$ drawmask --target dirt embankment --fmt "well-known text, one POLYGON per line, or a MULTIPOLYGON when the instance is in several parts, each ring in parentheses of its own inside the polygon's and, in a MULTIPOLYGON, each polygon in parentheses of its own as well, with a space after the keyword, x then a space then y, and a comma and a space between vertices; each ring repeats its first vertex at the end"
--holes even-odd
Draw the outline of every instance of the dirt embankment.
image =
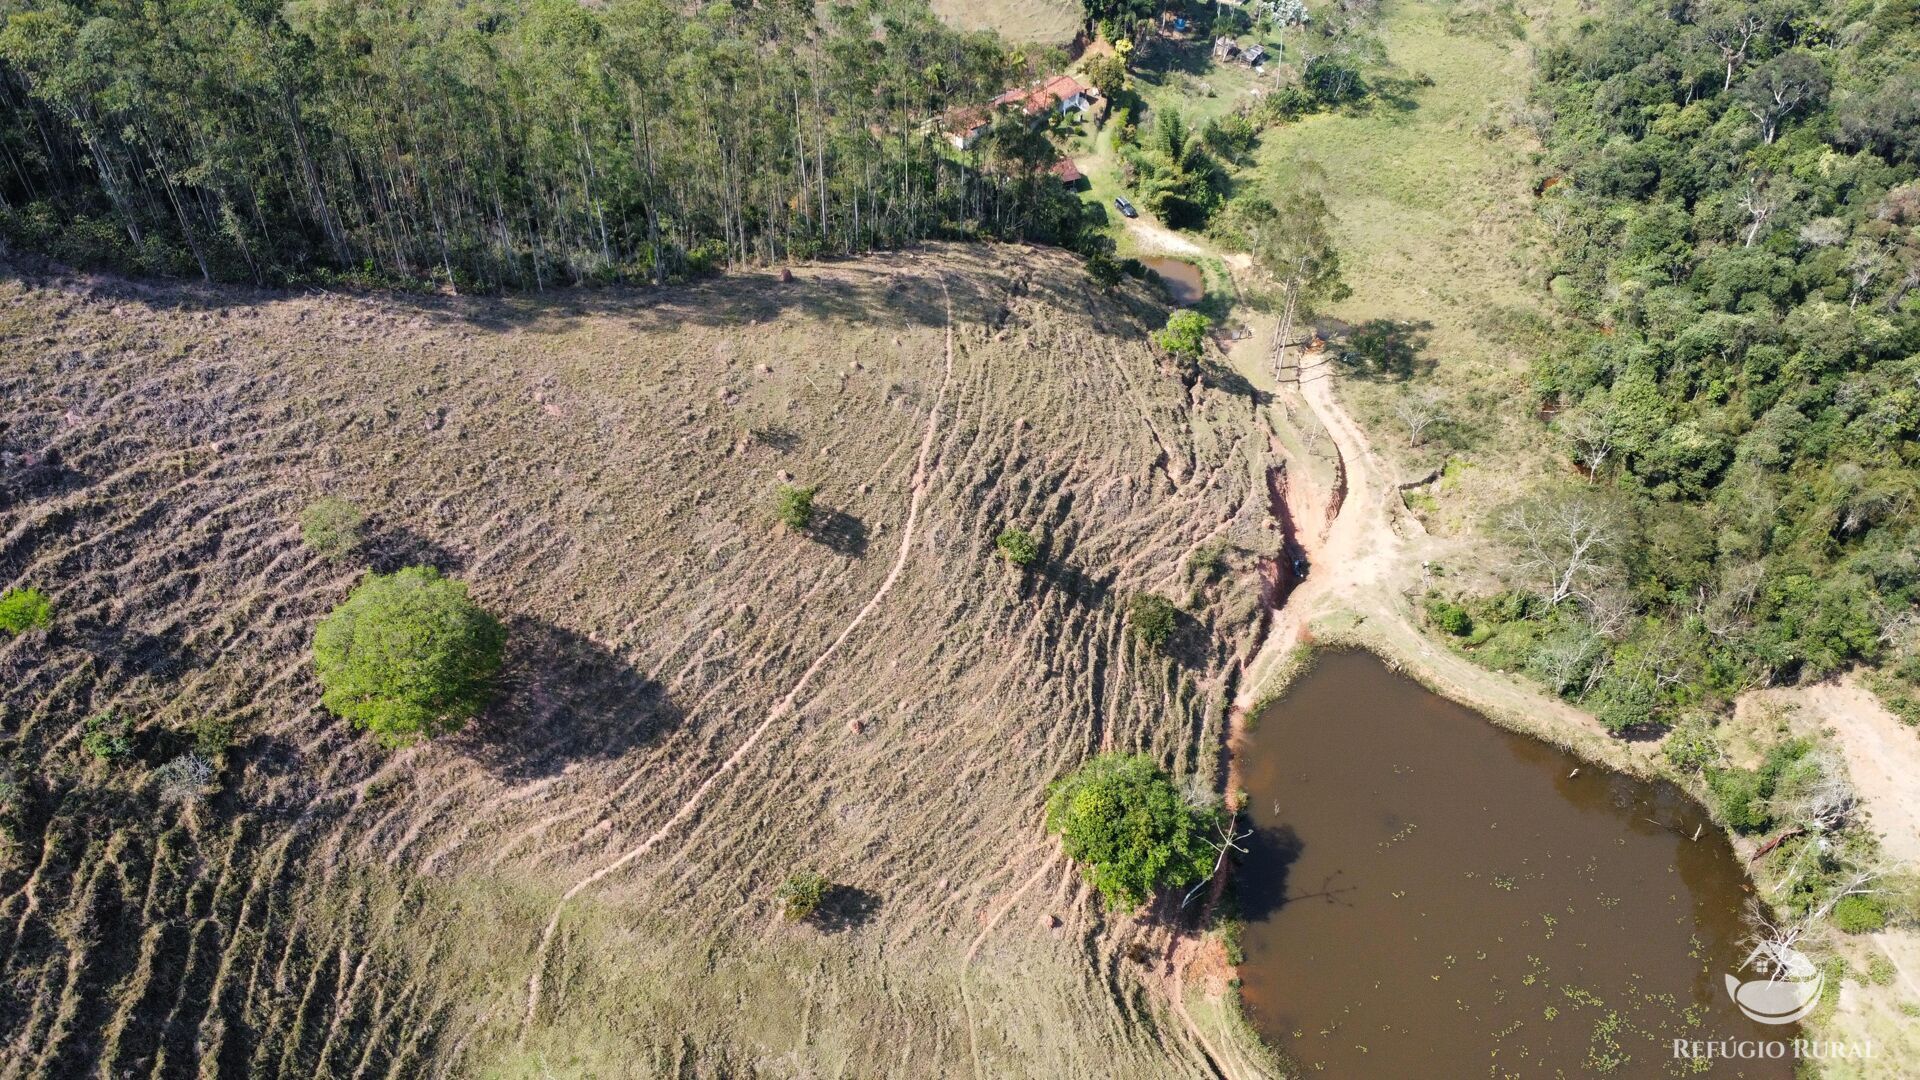
POLYGON ((1138 749, 1215 781, 1231 664, 1253 630, 1252 580, 1202 588, 1190 556, 1211 544, 1260 549, 1267 494, 1246 467, 1255 409, 1246 396, 1180 382, 1144 345, 1156 309, 1144 295, 1101 296, 1067 256, 976 246, 737 278, 692 288, 493 300, 267 293, 18 276, 0 291, 0 448, 33 454, 31 483, 0 487, 0 583, 43 587, 59 612, 53 630, 0 643, 0 755, 18 789, 0 885, 0 1077, 93 1074, 1203 1077, 1229 1048, 1171 1022, 1145 984, 1174 936, 1168 925, 1105 918, 1039 823, 1046 783, 1096 749, 1138 749), (463 578, 511 627, 507 677, 496 705, 460 736, 387 754, 319 710, 306 652, 314 624, 366 570, 432 564, 463 578), (336 563, 303 547, 293 521, 321 493, 347 497, 370 515, 368 543, 336 563), (196 743, 217 748, 219 794, 199 807, 161 801, 151 771, 196 743), (1189 607, 1170 656, 1140 651, 1123 627, 1127 597, 1158 589, 1189 607), (837 883, 819 923, 790 927, 775 916, 773 890, 801 868, 837 883), (772 524, 771 492, 786 479, 819 485, 820 522, 802 534, 772 524), (993 557, 993 536, 1011 523, 1045 536, 1041 568, 1021 575, 993 557), (82 749, 88 718, 110 713, 132 722, 132 753, 108 762, 82 749))

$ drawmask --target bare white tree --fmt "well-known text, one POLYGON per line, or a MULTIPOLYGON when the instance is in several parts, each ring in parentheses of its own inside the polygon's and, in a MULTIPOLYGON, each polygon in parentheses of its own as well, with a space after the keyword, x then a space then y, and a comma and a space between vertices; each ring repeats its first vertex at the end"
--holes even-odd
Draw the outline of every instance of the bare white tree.
POLYGON ((1393 404, 1393 412, 1407 432, 1409 448, 1419 446, 1423 441, 1425 434, 1433 425, 1448 422, 1449 417, 1441 403, 1431 391, 1402 393, 1393 404))
POLYGON ((1656 687, 1679 684, 1689 681, 1696 673, 1684 643, 1670 625, 1651 637, 1638 652, 1636 662, 1639 671, 1652 678, 1656 687))
POLYGON ((1830 216, 1820 216, 1812 219, 1803 224, 1799 231, 1799 240, 1808 247, 1821 248, 1838 246, 1846 241, 1848 234, 1848 227, 1841 218, 1830 216))
POLYGON ((1224 814, 1219 823, 1220 839, 1216 842, 1210 842, 1217 850, 1216 861, 1212 870, 1184 896, 1181 907, 1185 907, 1204 886, 1215 878, 1223 865, 1229 851, 1245 853, 1246 849, 1239 842, 1253 836, 1253 829, 1239 830, 1237 815, 1224 814))
POLYGON ((1707 632, 1721 638, 1748 624, 1748 617, 1759 596, 1759 589, 1765 573, 1764 565, 1756 560, 1736 563, 1723 569, 1718 589, 1709 593, 1704 586, 1696 601, 1696 610, 1707 632))
POLYGON ((1532 582, 1551 607, 1571 598, 1591 593, 1607 576, 1607 558, 1617 549, 1616 529, 1609 517, 1591 498, 1560 495, 1529 500, 1505 512, 1501 522, 1514 548, 1514 569, 1532 582))
POLYGON ((1723 92, 1730 87, 1734 76, 1747 59, 1752 42, 1767 27, 1767 20, 1757 6, 1748 5, 1721 11, 1703 25, 1702 32, 1708 43, 1719 51, 1724 68, 1723 92))
POLYGON ((1835 481, 1841 496, 1835 511, 1835 523, 1840 532, 1849 535, 1857 534, 1871 524, 1894 516, 1904 509, 1906 494, 1900 488, 1877 483, 1858 465, 1847 463, 1835 470, 1835 481))
POLYGON ((1814 831, 1831 832, 1844 826, 1858 803, 1858 793, 1850 780, 1844 762, 1831 748, 1823 748, 1813 754, 1812 766, 1817 770, 1814 780, 1789 794, 1787 805, 1781 807, 1783 817, 1797 822, 1814 831))
POLYGON ((1586 606, 1588 619, 1594 631, 1602 637, 1618 640, 1627 631, 1638 609, 1631 595, 1626 590, 1606 585, 1602 585, 1587 592, 1582 598, 1586 606))
POLYGON ((1755 174, 1747 176, 1736 202, 1748 216, 1749 220, 1744 239, 1744 246, 1751 248, 1765 225, 1782 207, 1787 199, 1766 174, 1755 174))
POLYGON ((1752 963, 1757 959, 1766 959, 1769 971, 1784 972, 1791 970, 1792 962, 1800 947, 1823 925, 1823 921, 1846 896, 1869 894, 1875 890, 1871 886, 1883 875, 1878 869, 1857 868, 1844 877, 1823 903, 1797 920, 1780 919, 1772 914, 1755 898, 1748 901, 1746 916, 1753 948, 1743 965, 1752 963))
POLYGON ((1883 249, 1873 245, 1860 245, 1850 251, 1846 269, 1849 277, 1849 310, 1856 309, 1859 303, 1869 295, 1874 284, 1888 269, 1890 261, 1883 249))
POLYGON ((1763 63, 1742 85, 1737 93, 1759 125, 1763 141, 1770 145, 1775 141, 1782 121, 1795 111, 1814 102, 1826 93, 1828 82, 1821 64, 1803 49, 1782 53, 1763 63))
POLYGON ((1573 460, 1587 473, 1589 484, 1595 480, 1598 472, 1614 451, 1621 431, 1616 411, 1611 406, 1611 400, 1603 395, 1593 395, 1591 400, 1557 418, 1556 426, 1567 439, 1573 460))
POLYGON ((163 801, 183 803, 195 802, 213 793, 215 772, 211 762, 197 753, 189 752, 156 768, 153 775, 159 786, 159 795, 163 801))
POLYGON ((1548 638, 1538 646, 1529 661, 1531 668, 1554 692, 1563 694, 1580 683, 1599 659, 1602 651, 1599 638, 1593 635, 1569 633, 1548 638))

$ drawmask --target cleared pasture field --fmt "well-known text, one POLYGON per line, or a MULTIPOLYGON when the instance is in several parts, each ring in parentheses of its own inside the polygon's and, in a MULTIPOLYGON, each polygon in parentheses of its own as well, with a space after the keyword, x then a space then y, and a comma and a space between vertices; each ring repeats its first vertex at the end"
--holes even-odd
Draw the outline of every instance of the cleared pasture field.
POLYGON ((0 869, 0 1075, 546 1076, 1205 1076, 1202 1038, 1239 1056, 1217 983, 1183 988, 1205 1030, 1172 1016, 1163 991, 1178 920, 1105 918, 1040 826, 1045 784, 1098 748, 1140 749, 1217 787, 1224 703, 1256 622, 1252 558, 1270 547, 1250 400, 1164 371, 1144 342, 1161 315, 1143 292, 1103 298, 1069 257, 1010 248, 942 249, 654 292, 610 290, 502 300, 252 292, 15 273, 0 288, 0 584, 42 587, 58 609, 52 629, 0 641, 0 760, 13 783, 0 869), (313 627, 369 567, 432 564, 460 577, 511 627, 506 682, 492 709, 457 737, 387 753, 319 709, 308 652, 313 627), (371 538, 357 559, 331 563, 302 546, 294 519, 310 500, 330 493, 367 511, 371 538), (151 771, 198 740, 221 744, 218 795, 185 807, 158 799, 151 771), (1122 626, 1127 597, 1157 589, 1190 609, 1169 656, 1142 651, 1122 626), (772 892, 798 868, 839 883, 821 927, 781 922, 772 892), (783 477, 818 485, 823 521, 806 535, 773 524, 772 492, 783 477), (1023 577, 993 558, 993 536, 1010 522, 1044 533, 1043 568, 1023 577), (81 748, 86 719, 109 711, 132 722, 132 755, 101 761, 81 748), (1229 577, 1197 583, 1190 555, 1225 544, 1229 577))

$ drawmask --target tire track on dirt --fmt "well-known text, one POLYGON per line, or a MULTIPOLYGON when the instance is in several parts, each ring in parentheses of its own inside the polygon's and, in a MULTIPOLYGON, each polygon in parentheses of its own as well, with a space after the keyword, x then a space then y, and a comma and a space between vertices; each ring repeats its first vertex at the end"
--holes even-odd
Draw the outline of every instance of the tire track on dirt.
POLYGON ((528 1002, 521 1026, 522 1037, 538 1014, 545 966, 565 905, 585 890, 643 856, 703 804, 710 790, 745 758, 776 721, 793 712, 799 698, 813 678, 880 604, 903 572, 911 558, 921 508, 929 483, 929 468, 953 371, 955 348, 951 293, 943 275, 940 279, 946 315, 943 383, 930 411, 910 486, 909 506, 895 563, 874 594, 826 649, 803 672, 786 695, 743 742, 700 785, 655 833, 611 862, 576 882, 562 895, 542 933, 535 955, 533 972, 528 983, 528 1002))

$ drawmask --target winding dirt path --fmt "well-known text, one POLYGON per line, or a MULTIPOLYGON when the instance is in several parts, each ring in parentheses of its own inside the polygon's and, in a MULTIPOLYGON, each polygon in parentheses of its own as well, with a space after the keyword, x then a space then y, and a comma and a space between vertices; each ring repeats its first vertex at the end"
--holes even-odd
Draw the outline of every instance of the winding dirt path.
POLYGON ((951 294, 944 277, 940 281, 946 315, 943 381, 929 415, 912 476, 909 503, 896 559, 876 591, 836 637, 801 674, 788 692, 744 741, 704 779, 696 789, 656 831, 624 853, 579 880, 563 893, 541 935, 528 988, 528 1002, 520 1030, 523 1037, 535 1018, 540 1004, 545 966, 566 905, 585 890, 642 857, 703 805, 712 789, 733 771, 775 723, 792 714, 800 698, 816 675, 889 594, 911 558, 922 503, 929 487, 930 467, 954 367, 955 346, 951 294))
POLYGON ((1409 596, 1419 591, 1422 565, 1447 552, 1447 544, 1428 536, 1416 518, 1401 509, 1391 469, 1335 396, 1332 361, 1321 353, 1293 350, 1273 373, 1282 392, 1297 392, 1329 437, 1344 483, 1329 492, 1301 484, 1288 487, 1289 510, 1301 529, 1298 540, 1310 560, 1310 572, 1275 614, 1268 636, 1248 666, 1233 708, 1234 737, 1272 678, 1304 639, 1312 620, 1334 611, 1347 611, 1366 624, 1369 637, 1379 641, 1395 661, 1414 670, 1421 680, 1445 695, 1484 712, 1529 721, 1528 726, 1610 762, 1634 769, 1633 760, 1652 751, 1612 739, 1594 718, 1564 702, 1494 673, 1436 645, 1415 621, 1409 596), (1305 526, 1322 521, 1318 531, 1305 526))

